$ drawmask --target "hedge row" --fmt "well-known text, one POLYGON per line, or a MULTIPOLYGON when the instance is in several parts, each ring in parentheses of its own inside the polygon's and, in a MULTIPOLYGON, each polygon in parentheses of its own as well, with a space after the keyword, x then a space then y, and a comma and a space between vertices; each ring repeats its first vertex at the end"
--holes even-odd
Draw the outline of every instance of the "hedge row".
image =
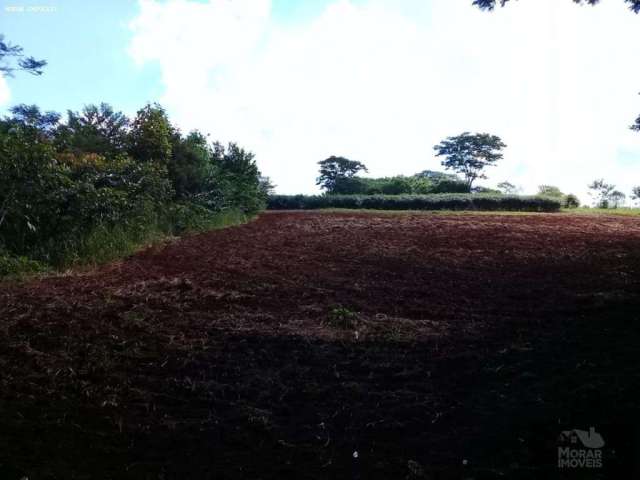
POLYGON ((336 208, 359 209, 402 210, 459 210, 504 211, 551 212, 559 211, 561 207, 560 200, 547 197, 483 194, 434 194, 430 195, 322 195, 318 196, 296 195, 273 195, 268 198, 267 209, 274 210, 290 210, 336 208))

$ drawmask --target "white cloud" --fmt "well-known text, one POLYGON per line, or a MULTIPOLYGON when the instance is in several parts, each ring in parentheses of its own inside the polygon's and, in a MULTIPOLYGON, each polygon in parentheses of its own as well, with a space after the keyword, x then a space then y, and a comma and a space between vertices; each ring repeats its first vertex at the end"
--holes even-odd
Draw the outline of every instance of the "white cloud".
POLYGON ((473 9, 468 1, 436 0, 371 0, 365 3, 335 0, 319 16, 302 24, 274 20, 269 0, 210 0, 206 2, 140 0, 140 14, 131 24, 134 36, 129 50, 137 62, 159 61, 166 89, 161 100, 182 129, 199 128, 224 141, 234 140, 256 152, 260 168, 286 193, 315 191, 316 162, 334 153, 365 162, 373 175, 411 174, 423 169, 440 167, 431 149, 441 138, 471 129, 500 135, 509 146, 502 164, 490 171, 489 185, 508 179, 532 192, 539 183, 553 184, 585 196, 585 184, 600 175, 626 189, 640 181, 640 137, 626 128, 640 111, 640 40, 639 17, 629 13, 621 2, 604 3, 596 8, 576 7, 571 1, 543 0, 520 2, 490 14, 473 9))
POLYGON ((5 79, 1 73, 0 76, 0 106, 3 106, 8 104, 11 97, 9 88, 7 83, 5 79))

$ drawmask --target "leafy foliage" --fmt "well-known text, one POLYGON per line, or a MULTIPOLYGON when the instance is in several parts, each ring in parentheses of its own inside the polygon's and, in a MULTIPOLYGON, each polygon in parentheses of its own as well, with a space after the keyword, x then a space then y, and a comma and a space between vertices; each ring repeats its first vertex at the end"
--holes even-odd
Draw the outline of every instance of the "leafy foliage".
POLYGON ((117 252, 130 252, 135 245, 161 235, 206 228, 231 211, 237 212, 244 217, 263 208, 267 193, 252 154, 234 144, 225 148, 218 144, 210 145, 204 135, 194 131, 184 138, 170 123, 161 107, 148 105, 139 112, 134 122, 105 104, 87 106, 80 113, 68 111, 66 123, 60 123, 60 115, 54 112, 41 112, 37 106, 19 105, 10 110, 14 115, 0 120, 0 247, 5 257, 16 261, 5 264, 21 265, 20 256, 53 265, 64 265, 87 258, 107 259, 117 252))
POLYGON ((609 200, 611 208, 617 208, 623 205, 626 199, 626 195, 622 192, 618 190, 614 190, 609 196, 609 200))
POLYGON ((335 191, 336 182, 354 177, 358 172, 362 171, 367 172, 366 166, 360 162, 351 160, 341 157, 332 156, 319 162, 320 168, 320 174, 315 183, 327 191, 331 192, 335 191))
POLYGON ((506 146, 498 136, 482 133, 471 134, 467 131, 457 136, 448 138, 434 147, 437 156, 445 157, 441 164, 446 168, 464 175, 467 185, 471 189, 473 182, 479 178, 486 178, 483 171, 486 167, 494 165, 503 156, 501 152, 506 146))
POLYGON ((371 195, 380 194, 389 195, 412 194, 453 193, 469 193, 469 187, 455 175, 450 175, 439 172, 432 172, 441 174, 426 176, 421 173, 411 176, 399 176, 379 178, 368 178, 356 176, 346 177, 338 177, 335 181, 331 190, 327 191, 328 194, 350 194, 371 195))
MULTIPOLYGON (((484 10, 493 10, 498 3, 503 6, 511 0, 473 0, 473 5, 477 6, 484 10)), ((640 0, 624 0, 625 3, 629 4, 630 9, 636 13, 640 13, 640 0)), ((598 0, 572 0, 578 4, 584 4, 595 5, 601 2, 598 0)))
POLYGON ((543 211, 550 212, 559 210, 561 206, 560 200, 543 197, 539 197, 475 194, 436 194, 432 195, 326 195, 316 196, 294 195, 275 195, 268 198, 267 209, 278 210, 294 210, 332 208, 398 210, 476 210, 499 211, 543 211))
POLYGON ((194 131, 183 138, 177 130, 171 137, 171 155, 168 166, 169 173, 172 180, 175 191, 178 198, 188 198, 201 193, 206 190, 207 184, 213 173, 212 157, 213 153, 206 137, 198 131, 194 131))
POLYGON ((563 208, 567 208, 571 209, 580 207, 580 201, 578 197, 573 194, 569 194, 564 197, 563 202, 563 208))
POLYGON ((594 199, 595 203, 598 208, 609 208, 612 193, 615 191, 615 185, 606 183, 603 179, 596 179, 587 187, 591 190, 590 194, 594 199))
POLYGON ((126 154, 129 140, 129 120, 123 113, 114 111, 112 107, 104 102, 99 105, 86 105, 81 112, 67 111, 67 123, 59 126, 56 135, 56 148, 60 151, 66 151, 75 153, 90 152, 111 158, 117 155, 126 154))
POLYGON ((552 197, 557 198, 563 198, 565 195, 558 187, 550 185, 540 185, 538 188, 538 194, 544 196, 552 197))
POLYGON ((148 104, 138 111, 136 116, 132 123, 129 139, 129 154, 138 161, 147 162, 155 161, 162 164, 167 165, 171 156, 172 151, 171 144, 172 129, 165 111, 159 104, 148 104))
POLYGON ((0 74, 7 76, 12 76, 15 71, 23 71, 38 76, 44 73, 42 69, 46 66, 47 62, 43 60, 37 60, 33 57, 26 57, 22 47, 17 45, 13 45, 5 40, 5 36, 0 34, 0 74))
POLYGON ((519 189, 513 184, 507 181, 503 181, 497 185, 498 190, 505 194, 515 194, 517 193, 519 189))

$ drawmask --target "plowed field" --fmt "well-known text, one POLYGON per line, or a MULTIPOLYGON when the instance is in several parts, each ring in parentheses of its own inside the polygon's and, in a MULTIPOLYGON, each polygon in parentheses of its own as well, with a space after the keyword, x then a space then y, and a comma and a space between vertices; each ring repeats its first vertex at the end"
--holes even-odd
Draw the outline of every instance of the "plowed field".
POLYGON ((602 469, 577 469, 584 478, 640 478, 640 334, 640 219, 630 217, 547 214, 517 215, 455 215, 297 212, 266 213, 248 224, 177 240, 104 267, 15 284, 0 284, 0 479, 249 479, 560 478, 577 472, 558 469, 558 435, 562 430, 595 428, 605 439, 602 469))

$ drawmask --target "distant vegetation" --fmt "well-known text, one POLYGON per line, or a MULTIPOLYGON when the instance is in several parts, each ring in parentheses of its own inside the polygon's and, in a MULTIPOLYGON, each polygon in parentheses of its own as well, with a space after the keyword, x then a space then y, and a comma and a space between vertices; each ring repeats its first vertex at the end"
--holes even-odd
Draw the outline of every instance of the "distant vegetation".
POLYGON ((268 209, 307 209, 332 208, 399 210, 403 209, 420 210, 477 210, 500 211, 534 211, 554 212, 563 207, 574 208, 579 206, 579 201, 575 195, 565 195, 557 187, 541 186, 538 196, 518 196, 519 188, 507 181, 501 182, 496 189, 473 185, 476 180, 486 178, 485 169, 496 164, 503 156, 502 151, 506 146, 498 136, 482 133, 473 134, 465 132, 457 136, 449 137, 434 147, 437 156, 443 157, 442 166, 455 173, 426 170, 410 176, 401 175, 381 178, 369 178, 358 175, 369 170, 364 163, 338 156, 332 156, 319 162, 319 175, 315 182, 324 190, 324 195, 270 195, 268 202, 268 209))
POLYGON ((471 134, 467 131, 457 136, 447 138, 434 147, 437 157, 445 157, 441 164, 447 169, 463 175, 465 183, 470 191, 475 180, 486 178, 484 172, 485 168, 492 166, 503 157, 502 150, 507 147, 498 136, 482 133, 471 134))
POLYGON ((253 154, 232 143, 226 146, 209 142, 204 135, 196 131, 184 135, 171 124, 164 110, 157 104, 144 106, 132 120, 106 104, 86 106, 81 112, 68 111, 65 122, 56 112, 41 112, 37 106, 20 105, 11 109, 12 115, 0 120, 0 274, 18 270, 35 270, 37 264, 47 267, 68 265, 78 261, 101 260, 130 251, 141 243, 163 236, 204 229, 239 220, 262 209, 268 192, 272 187, 267 179, 261 178, 253 154))
POLYGON ((514 196, 498 194, 434 194, 430 195, 319 195, 315 196, 299 195, 273 195, 268 198, 268 209, 279 210, 314 209, 331 208, 395 210, 466 210, 542 212, 552 212, 560 210, 562 202, 558 199, 536 196, 514 196))

